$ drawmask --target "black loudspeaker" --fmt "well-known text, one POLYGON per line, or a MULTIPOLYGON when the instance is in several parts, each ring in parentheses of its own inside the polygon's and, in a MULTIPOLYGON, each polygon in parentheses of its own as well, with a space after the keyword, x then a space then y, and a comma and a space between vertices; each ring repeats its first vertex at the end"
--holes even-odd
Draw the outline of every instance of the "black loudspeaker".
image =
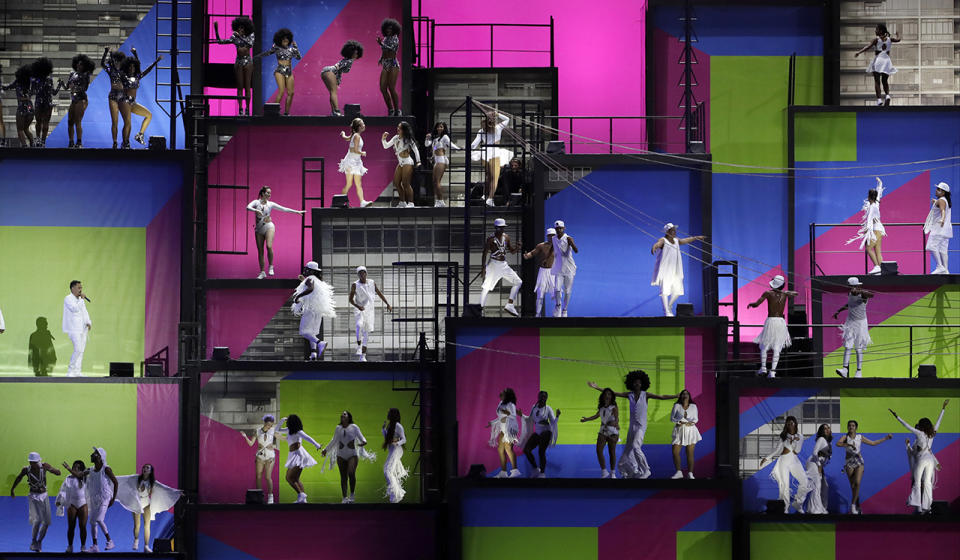
POLYGON ((519 207, 522 206, 522 193, 510 193, 507 203, 507 206, 519 207))
POLYGON ((152 549, 154 553, 170 553, 174 552, 173 547, 173 539, 164 539, 158 538, 153 540, 153 544, 154 542, 152 549))
POLYGON ((246 492, 246 496, 245 503, 248 505, 261 505, 265 504, 265 495, 262 489, 248 489, 246 492))
POLYGON ((348 195, 338 194, 333 196, 331 204, 331 208, 348 208, 349 204, 348 195))
POLYGON ((126 362, 110 362, 109 367, 109 377, 133 377, 134 364, 126 362))
POLYGON ((565 142, 561 141, 549 141, 546 149, 546 153, 551 154, 565 154, 565 142))
POLYGON ((216 346, 218 347, 214 347, 211 358, 213 360, 221 361, 225 361, 230 359, 230 352, 229 347, 216 346))
POLYGON ((480 318, 483 316, 482 311, 482 307, 478 304, 466 304, 464 307, 463 317, 468 318, 480 318))
POLYGON ((163 136, 150 136, 148 142, 148 149, 162 151, 167 149, 166 138, 163 136))
POLYGON ((676 316, 681 317, 694 317, 694 311, 693 304, 689 303, 678 303, 676 309, 676 316))
POLYGON ((472 479, 482 479, 486 478, 486 472, 484 464, 472 464, 467 474, 467 478, 472 479))
POLYGON ((931 514, 936 515, 945 515, 949 513, 949 505, 947 501, 933 501, 931 505, 931 514))
POLYGON ((345 104, 343 111, 345 117, 350 118, 354 118, 362 116, 360 104, 345 104))
POLYGON ((898 275, 898 263, 895 261, 883 261, 881 264, 881 275, 898 275))
POLYGON ((783 514, 785 510, 785 504, 783 500, 768 500, 766 503, 766 513, 771 514, 783 514))
POLYGON ((807 324, 807 315, 805 305, 797 304, 792 304, 789 308, 787 317, 788 329, 791 338, 805 338, 809 336, 807 328, 801 325, 807 324))
POLYGON ((149 362, 144 364, 144 377, 164 377, 163 364, 158 362, 149 362))
POLYGON ((279 117, 280 113, 280 107, 279 103, 268 103, 264 105, 263 112, 263 117, 279 117))
POLYGON ((935 365, 929 364, 922 364, 918 366, 917 375, 918 379, 937 379, 937 370, 935 365))

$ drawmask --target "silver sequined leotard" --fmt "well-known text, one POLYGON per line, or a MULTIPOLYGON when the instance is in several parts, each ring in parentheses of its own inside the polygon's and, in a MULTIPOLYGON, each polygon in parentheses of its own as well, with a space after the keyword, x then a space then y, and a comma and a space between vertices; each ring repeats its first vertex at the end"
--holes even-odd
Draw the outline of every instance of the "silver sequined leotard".
POLYGON ((273 73, 278 73, 283 76, 288 77, 292 75, 292 65, 281 65, 279 61, 291 61, 295 58, 299 60, 302 56, 297 46, 293 44, 289 47, 284 48, 274 44, 264 55, 276 54, 276 58, 278 63, 273 73))
POLYGON ((54 88, 52 76, 41 80, 33 78, 31 80, 32 84, 31 88, 35 94, 35 106, 36 110, 43 110, 52 107, 53 103, 53 97, 60 92, 60 85, 54 88))
POLYGON ((72 71, 66 83, 66 87, 71 93, 71 103, 87 100, 87 96, 86 92, 90 83, 91 73, 87 72, 79 73, 75 71, 72 71))
MULTIPOLYGON (((381 47, 384 53, 396 53, 399 48, 399 36, 395 35, 385 37, 381 42, 381 47)), ((399 63, 396 56, 389 58, 382 56, 378 62, 384 69, 399 68, 399 63)))
POLYGON ((333 72, 336 78, 337 85, 341 85, 342 74, 349 72, 353 63, 353 59, 348 59, 344 58, 334 65, 324 67, 321 72, 333 72))
POLYGON ((229 39, 219 39, 215 41, 219 44, 234 44, 237 48, 237 55, 234 63, 235 67, 245 67, 251 64, 253 60, 250 54, 250 50, 254 46, 255 38, 253 33, 245 36, 241 35, 237 32, 234 32, 229 39), (240 49, 247 48, 247 54, 241 56, 240 49))
POLYGON ((29 81, 25 88, 21 83, 15 81, 5 86, 0 86, 4 90, 15 89, 18 104, 17 111, 18 116, 34 115, 35 111, 31 96, 33 92, 32 83, 29 81))

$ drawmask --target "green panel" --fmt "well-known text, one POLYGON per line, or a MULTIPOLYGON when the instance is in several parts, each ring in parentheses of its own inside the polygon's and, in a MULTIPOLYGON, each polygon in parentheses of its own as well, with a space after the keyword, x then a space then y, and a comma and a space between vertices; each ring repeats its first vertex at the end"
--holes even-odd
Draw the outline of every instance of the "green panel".
POLYGON ((598 558, 598 529, 594 527, 462 527, 462 560, 486 560, 509 557, 514 558, 532 558, 594 560, 598 558))
MULTIPOLYGON (((106 383, 4 383, 0 386, 4 399, 4 406, 0 407, 0 425, 4 426, 4 453, 0 454, 0 472, 4 478, 0 482, 7 491, 22 467, 27 465, 27 454, 32 451, 40 453, 44 461, 58 468, 63 461, 72 462, 79 459, 89 465, 92 446, 103 447, 107 453, 107 462, 117 475, 136 473, 137 423, 137 388, 136 384, 106 383)), ((47 491, 53 496, 59 489, 61 477, 51 477, 47 491)), ((25 480, 17 490, 18 497, 26 494, 25 480)))
POLYGON ((847 420, 853 419, 859 421, 860 431, 872 433, 884 433, 903 434, 907 431, 886 409, 891 408, 913 427, 921 417, 928 417, 935 424, 945 399, 954 398, 948 406, 939 429, 939 433, 960 433, 960 404, 956 391, 940 390, 918 390, 902 391, 880 390, 840 390, 841 427, 845 429, 847 420))
POLYGON ((732 533, 727 531, 677 531, 677 560, 728 560, 732 558, 732 533))
MULTIPOLYGON (((656 394, 676 394, 684 383, 684 328, 570 329, 548 329, 540 330, 540 355, 574 360, 540 359, 540 387, 549 392, 551 405, 562 410, 559 423, 559 444, 596 444, 599 420, 581 424, 579 418, 596 414, 599 393, 585 385, 589 381, 596 381, 600 387, 610 387, 617 391, 625 391, 623 378, 630 369, 644 369, 651 377, 650 392, 656 394), (597 366, 589 367, 582 364, 583 360, 600 362, 597 366)), ((673 401, 650 399, 648 412, 649 426, 644 443, 667 444, 671 442, 672 424, 668 421, 673 401)), ((625 399, 618 399, 620 407, 620 426, 624 435, 629 421, 629 410, 625 399)))
MULTIPOLYGON (((714 162, 721 162, 782 168, 787 166, 787 105, 789 56, 711 56, 710 61, 710 148, 714 162)), ((822 57, 801 57, 797 58, 797 70, 795 103, 799 105, 822 105, 823 75, 822 57)), ((714 163, 714 170, 718 172, 745 173, 770 173, 772 170, 724 167, 714 163)))
POLYGON ((83 373, 88 374, 107 374, 110 361, 139 363, 144 357, 145 283, 145 228, 0 227, 0 262, 13 264, 5 270, 2 308, 7 330, 0 338, 0 372, 33 375, 27 363, 27 351, 31 333, 35 332, 38 317, 46 317, 58 359, 53 373, 65 375, 73 344, 61 331, 63 298, 69 293, 70 280, 80 279, 94 302, 88 305, 92 326, 83 361, 83 373))
POLYGON ((836 113, 798 113, 795 117, 795 161, 857 161, 857 114, 850 112, 838 112, 836 113))
MULTIPOLYGON (((911 370, 910 343, 911 328, 871 328, 870 333, 873 344, 866 349, 864 357, 864 376, 872 377, 905 378, 911 370)), ((912 372, 915 377, 918 364, 935 364, 938 378, 960 378, 960 328, 930 327, 912 328, 913 343, 912 372)), ((957 324, 960 310, 960 285, 941 286, 880 324, 885 325, 936 324, 957 324)), ((843 351, 842 347, 824 357, 824 369, 830 373, 842 364, 843 351)), ((853 356, 850 361, 855 364, 853 356)))
POLYGON ((784 523, 755 523, 750 526, 750 559, 767 560, 771 558, 778 560, 831 560, 836 558, 835 525, 826 523, 821 524, 803 523, 788 524, 784 523))
MULTIPOLYGON (((368 442, 367 449, 377 455, 376 463, 360 461, 356 473, 356 498, 358 502, 386 502, 383 466, 388 452, 382 448, 383 438, 381 430, 389 408, 399 408, 407 440, 402 461, 411 473, 404 485, 407 492, 403 503, 420 502, 419 477, 412 473, 417 456, 413 451, 419 431, 413 427, 418 407, 412 406, 414 392, 392 391, 392 381, 347 381, 289 380, 278 383, 277 396, 281 417, 296 413, 304 423, 304 431, 324 446, 331 440, 341 412, 348 409, 368 442)), ((340 502, 341 497, 339 472, 335 465, 332 471, 324 465, 323 473, 320 464, 304 470, 301 479, 311 502, 340 502)), ((297 494, 283 481, 280 486, 280 502, 293 502, 297 494)), ((279 461, 282 474, 288 454, 285 442, 281 447, 279 461)), ((317 461, 327 461, 307 442, 305 447, 317 461)))

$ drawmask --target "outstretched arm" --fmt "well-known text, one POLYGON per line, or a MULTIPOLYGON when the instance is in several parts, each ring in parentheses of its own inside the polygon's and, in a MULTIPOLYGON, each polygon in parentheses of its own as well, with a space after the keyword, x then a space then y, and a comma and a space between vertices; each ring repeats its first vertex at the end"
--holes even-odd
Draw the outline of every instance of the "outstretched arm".
POLYGON ((653 399, 664 400, 675 399, 679 398, 679 394, 667 395, 661 395, 653 394, 647 391, 647 397, 653 399))
MULTIPOLYGON (((594 389, 602 392, 604 390, 598 386, 594 381, 590 381, 586 384, 590 387, 594 389)), ((614 395, 618 397, 625 398, 631 393, 627 392, 614 392, 614 395)))
POLYGON ((874 38, 869 44, 861 49, 855 53, 855 57, 858 56, 876 45, 878 39, 874 38))
POLYGON ((880 439, 875 441, 869 439, 865 437, 862 437, 862 442, 872 446, 878 445, 892 438, 892 434, 888 434, 880 439))
POLYGON ((706 239, 706 236, 701 235, 697 236, 693 236, 679 239, 679 244, 683 245, 692 243, 694 241, 701 241, 706 239))
POLYGON ((305 211, 297 210, 285 207, 275 202, 272 201, 273 207, 283 212, 290 213, 301 214, 305 214, 305 211))
POLYGON ((254 58, 261 58, 261 57, 273 54, 279 49, 276 45, 272 45, 271 48, 256 55, 255 56, 254 58))
POLYGON ((768 292, 764 292, 755 302, 752 302, 748 304, 748 308, 752 308, 759 307, 762 303, 762 302, 768 298, 768 292))
POLYGON ((21 480, 27 473, 27 469, 28 468, 24 467, 14 481, 10 491, 10 496, 11 498, 15 497, 15 489, 21 480))
POLYGON ((599 418, 600 414, 600 413, 599 409, 594 415, 587 417, 585 416, 581 417, 580 422, 587 422, 599 418))
POLYGON ((320 444, 319 444, 310 436, 305 432, 301 430, 299 433, 300 437, 315 446, 318 450, 322 448, 320 444))
POLYGON ((651 254, 656 254, 656 252, 662 249, 664 244, 664 238, 660 238, 654 244, 651 249, 651 254))
POLYGON ((142 78, 149 74, 162 58, 161 56, 158 56, 156 60, 143 71, 140 76, 142 78))

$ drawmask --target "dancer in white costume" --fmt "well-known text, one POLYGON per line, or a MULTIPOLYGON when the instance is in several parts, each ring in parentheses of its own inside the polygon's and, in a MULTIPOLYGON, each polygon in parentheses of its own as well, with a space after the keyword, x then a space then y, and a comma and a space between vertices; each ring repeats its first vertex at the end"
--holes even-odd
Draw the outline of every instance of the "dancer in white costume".
POLYGON ((803 504, 810 487, 807 477, 798 457, 804 439, 800 433, 796 418, 788 415, 780 436, 781 444, 772 451, 768 456, 761 459, 760 468, 763 468, 764 464, 776 457, 776 461, 770 476, 777 482, 779 490, 779 499, 784 502, 784 513, 789 513, 791 485, 790 478, 792 474, 798 485, 794 498, 793 505, 797 512, 804 513, 803 504))
POLYGON ((887 235, 881 220, 879 203, 883 195, 884 189, 882 180, 876 176, 877 185, 875 189, 870 189, 861 209, 863 213, 863 217, 860 228, 855 236, 848 240, 847 244, 860 240, 860 249, 865 249, 868 256, 875 266, 867 273, 871 275, 879 275, 881 271, 881 265, 883 261, 882 250, 882 238, 887 235))
POLYGON ((697 406, 692 400, 689 390, 683 389, 673 407, 671 414, 671 420, 674 424, 672 436, 672 445, 673 459, 676 472, 671 478, 676 479, 683 478, 683 473, 681 469, 681 448, 685 448, 687 461, 689 479, 694 479, 694 455, 696 443, 703 439, 697 427, 698 417, 698 411, 697 406))
POLYGON ((665 316, 670 317, 674 316, 672 309, 678 298, 684 294, 682 257, 680 246, 699 240, 705 240, 706 236, 693 236, 685 238, 677 238, 677 232, 678 226, 671 222, 662 227, 665 235, 656 242, 651 249, 651 253, 657 257, 654 269, 651 285, 660 287, 660 295, 662 300, 665 316))
POLYGON ((537 296, 535 316, 540 317, 545 316, 545 298, 547 294, 554 295, 556 282, 556 278, 553 271, 555 256, 552 239, 556 234, 555 228, 547 228, 546 233, 546 241, 536 245, 534 249, 523 254, 523 259, 528 260, 535 257, 539 262, 537 282, 534 290, 537 296))
POLYGON ((404 120, 397 126, 397 134, 388 141, 389 133, 384 132, 382 138, 382 145, 384 149, 393 148, 398 159, 398 164, 395 169, 393 183, 398 193, 399 199, 398 208, 414 208, 414 194, 411 184, 414 168, 421 165, 419 152, 413 134, 411 125, 404 120))
POLYGON ((450 162, 448 152, 452 150, 462 150, 449 137, 446 123, 437 121, 435 124, 432 134, 428 133, 425 138, 424 146, 431 147, 434 164, 432 171, 432 181, 435 193, 435 207, 446 207, 445 197, 442 184, 442 178, 450 162))
POLYGON ((892 434, 888 434, 879 440, 873 441, 857 433, 859 423, 855 420, 849 420, 847 426, 848 432, 837 441, 837 447, 844 447, 846 451, 845 461, 843 469, 848 478, 851 489, 850 514, 862 514, 860 507, 860 488, 865 468, 865 465, 861 450, 863 443, 874 447, 892 438, 892 434))
POLYGON ((487 206, 494 206, 494 195, 498 184, 501 167, 513 158, 513 153, 509 150, 498 146, 503 130, 508 126, 510 118, 495 112, 486 114, 482 125, 471 145, 471 160, 479 162, 484 161, 487 180, 487 191, 483 198, 487 206), (482 142, 484 147, 478 150, 482 142))
MULTIPOLYGON (((329 466, 332 470, 335 463, 339 469, 342 495, 342 503, 354 503, 356 486, 356 470, 360 458, 373 463, 376 459, 376 455, 366 451, 367 442, 360 429, 353 421, 352 414, 348 411, 344 410, 341 414, 339 422, 335 429, 334 436, 322 452, 322 456, 328 457, 329 466)), ((321 472, 325 467, 321 463, 321 472)))
POLYGON ((27 477, 29 489, 28 500, 28 520, 32 527, 32 537, 30 551, 40 552, 42 548, 42 543, 51 521, 51 513, 47 490, 47 481, 46 476, 47 472, 59 476, 61 471, 44 462, 38 452, 30 452, 28 456, 28 465, 23 467, 15 479, 11 488, 10 497, 15 498, 15 488, 23 478, 27 477))
MULTIPOLYGON (((950 240, 953 236, 952 215, 952 204, 950 187, 946 182, 942 182, 937 185, 935 196, 931 201, 932 205, 924 224, 924 233, 929 234, 925 248, 932 253, 937 263, 937 267, 930 274, 949 274, 948 259, 948 248, 950 240)), ((0 332, 2 332, 2 318, 0 318, 0 332)))
MULTIPOLYGON (((650 477, 652 473, 642 449, 643 442, 647 426, 648 399, 670 400, 678 398, 680 394, 668 395, 658 395, 646 392, 650 385, 650 378, 643 370, 636 370, 628 373, 625 379, 626 392, 614 392, 615 396, 628 399, 630 410, 630 422, 626 442, 617 466, 623 478, 637 478, 644 479, 650 477)), ((587 385, 601 392, 602 390, 596 383, 591 381, 587 385)))
POLYGON ((92 325, 89 314, 86 308, 86 297, 83 293, 83 285, 78 279, 70 282, 70 293, 64 298, 62 322, 62 329, 69 337, 73 345, 73 350, 68 367, 67 376, 72 377, 81 376, 83 354, 92 325))
POLYGON ((891 45, 901 41, 899 30, 895 37, 891 37, 884 23, 878 23, 875 29, 876 37, 866 46, 854 54, 855 58, 873 47, 876 56, 867 67, 865 72, 873 74, 877 99, 877 106, 890 105, 891 98, 889 94, 889 76, 898 71, 893 65, 890 55, 891 45), (883 89, 881 93, 881 84, 883 89))
POLYGON ((555 445, 558 438, 558 419, 561 413, 559 409, 554 413, 553 409, 547 404, 548 395, 547 391, 539 391, 537 403, 531 409, 530 416, 523 416, 523 420, 526 424, 524 431, 527 437, 519 444, 532 468, 530 478, 546 478, 546 453, 547 447, 555 445), (534 449, 538 449, 539 459, 539 466, 532 452, 534 449))
POLYGON ((916 426, 912 428, 891 409, 888 409, 899 422, 908 430, 914 434, 916 439, 913 450, 913 458, 911 466, 912 485, 907 505, 915 507, 919 513, 930 513, 933 499, 933 490, 935 486, 935 471, 941 468, 933 452, 932 443, 943 418, 949 400, 944 400, 941 411, 935 424, 931 422, 929 418, 921 418, 916 426))
POLYGON ((784 276, 776 275, 769 283, 771 289, 764 292, 757 301, 748 304, 748 308, 759 307, 765 299, 768 307, 768 318, 765 320, 761 334, 753 341, 760 346, 761 367, 758 372, 759 375, 765 375, 769 378, 775 378, 781 351, 791 345, 791 338, 784 317, 787 298, 798 296, 797 292, 784 290, 784 276), (766 366, 766 358, 768 351, 772 352, 771 368, 768 374, 766 366))
POLYGON ((151 541, 151 524, 158 513, 170 510, 183 494, 181 490, 175 489, 156 481, 156 474, 152 464, 143 464, 140 475, 127 475, 118 477, 118 487, 117 502, 125 509, 131 512, 134 520, 133 539, 132 550, 139 550, 139 537, 142 515, 144 530, 144 552, 152 552, 151 541))
POLYGON ((360 361, 366 361, 367 347, 369 336, 374 330, 375 324, 375 301, 377 296, 386 306, 388 311, 392 311, 392 307, 374 281, 368 278, 366 266, 359 266, 356 270, 359 279, 351 285, 348 300, 354 308, 357 348, 356 353, 360 361))
POLYGON ((610 387, 603 389, 598 400, 597 413, 589 417, 581 417, 580 421, 585 422, 601 418, 601 427, 598 433, 596 449, 598 461, 601 468, 601 478, 616 478, 616 446, 619 441, 619 410, 616 401, 616 395, 610 387), (608 448, 610 463, 610 470, 607 469, 604 454, 604 445, 608 448))
POLYGON ((112 470, 106 462, 106 452, 103 448, 93 447, 94 450, 90 457, 93 466, 82 473, 86 490, 92 541, 91 546, 83 552, 99 552, 98 543, 98 529, 102 531, 107 541, 103 550, 110 550, 115 546, 105 523, 105 518, 108 508, 114 504, 118 490, 118 481, 112 470))
POLYGON ((341 137, 349 142, 348 152, 339 164, 338 171, 345 174, 346 182, 342 194, 347 196, 351 187, 354 183, 361 207, 366 207, 373 203, 364 199, 362 184, 362 176, 366 174, 368 170, 363 164, 361 158, 367 155, 363 148, 364 144, 361 134, 365 129, 365 122, 360 118, 354 118, 351 124, 351 132, 349 136, 341 130, 341 137))
POLYGON ((299 334, 309 341, 311 351, 308 360, 317 360, 323 353, 327 343, 318 339, 317 335, 320 331, 324 317, 332 318, 336 316, 333 301, 333 287, 322 280, 322 272, 316 262, 310 260, 305 266, 303 273, 299 278, 301 282, 294 293, 291 310, 294 315, 301 317, 299 328, 299 334))
POLYGON ((869 333, 866 311, 867 301, 875 295, 861 288, 862 284, 857 277, 849 277, 848 283, 851 287, 846 304, 833 314, 833 318, 837 319, 840 312, 846 309, 848 313, 844 323, 840 326, 845 350, 844 350, 843 367, 837 369, 836 373, 842 377, 848 377, 851 350, 856 350, 857 369, 855 375, 856 379, 862 377, 862 368, 863 354, 866 347, 872 343, 869 333))
POLYGON ((314 466, 318 463, 303 447, 303 441, 311 443, 318 450, 322 449, 320 445, 304 431, 301 419, 295 413, 281 419, 281 426, 276 432, 276 437, 285 439, 288 443, 288 458, 285 464, 287 470, 285 479, 299 495, 295 503, 307 503, 307 495, 300 479, 303 469, 314 466))
POLYGON ((73 553, 73 543, 75 531, 78 524, 80 531, 80 550, 86 549, 86 539, 87 535, 86 524, 88 516, 88 509, 82 474, 86 469, 85 463, 81 460, 76 460, 70 468, 65 461, 62 466, 70 473, 62 484, 56 500, 57 510, 57 516, 63 516, 66 512, 67 520, 67 537, 68 545, 65 553, 73 553))
POLYGON ((254 488, 261 489, 261 479, 265 479, 267 490, 267 504, 274 504, 272 474, 276 456, 275 417, 269 413, 262 417, 263 425, 256 430, 255 437, 248 438, 246 433, 240 432, 251 448, 255 443, 258 447, 255 458, 255 481, 254 488))
POLYGON ((264 279, 267 275, 274 276, 273 262, 274 258, 273 246, 276 229, 271 216, 273 210, 278 210, 283 212, 304 215, 305 211, 296 210, 285 207, 270 200, 273 190, 268 186, 264 186, 259 190, 258 198, 250 202, 246 208, 256 214, 255 231, 255 239, 257 247, 257 254, 260 271, 256 279, 264 279), (269 269, 265 268, 263 256, 264 248, 266 250, 269 269))
POLYGON ((557 220, 554 225, 556 234, 552 240, 555 257, 553 267, 553 271, 555 278, 555 302, 554 317, 566 317, 570 299, 572 294, 572 287, 577 268, 572 254, 579 252, 573 238, 565 233, 565 223, 561 220, 557 220))
POLYGON ((501 280, 512 285, 508 301, 504 308, 508 313, 519 318, 519 314, 514 303, 523 281, 506 262, 506 252, 517 253, 520 248, 512 243, 510 237, 505 233, 506 223, 504 219, 498 218, 494 220, 495 233, 487 238, 485 242, 481 261, 484 265, 480 302, 482 308, 490 291, 494 289, 501 280), (486 261, 489 253, 490 260, 486 261))
POLYGON ((525 426, 521 420, 522 412, 516 405, 516 394, 512 388, 506 388, 499 395, 500 401, 497 407, 497 417, 488 423, 491 432, 490 436, 489 445, 497 449, 500 462, 500 470, 495 478, 515 478, 521 476, 517 463, 513 446, 517 444, 523 439, 525 426), (513 468, 507 471, 507 460, 513 468))
POLYGON ((818 428, 814 449, 806 463, 806 473, 810 489, 806 511, 811 514, 828 514, 827 506, 829 494, 827 480, 824 474, 824 469, 832 456, 832 431, 829 424, 821 424, 818 428))
POLYGON ((389 452, 384 465, 384 475, 386 482, 386 495, 390 503, 398 503, 403 500, 405 493, 403 483, 409 473, 402 463, 402 458, 406 441, 404 429, 400 422, 401 420, 400 411, 396 408, 391 408, 388 412, 387 419, 382 428, 384 439, 383 448, 389 452))

